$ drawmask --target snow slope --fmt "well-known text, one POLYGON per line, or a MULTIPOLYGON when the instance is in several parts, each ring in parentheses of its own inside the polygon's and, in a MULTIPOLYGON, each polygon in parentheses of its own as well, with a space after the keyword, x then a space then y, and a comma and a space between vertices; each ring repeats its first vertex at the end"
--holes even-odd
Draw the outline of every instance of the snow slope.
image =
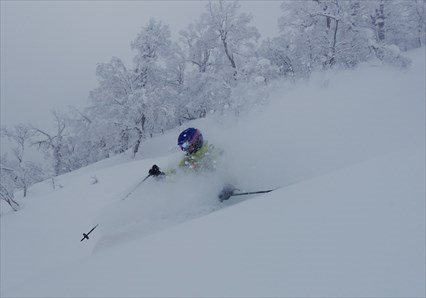
POLYGON ((379 296, 425 296, 425 62, 423 49, 412 53, 413 67, 405 72, 382 66, 365 65, 354 71, 322 74, 291 88, 274 87, 269 106, 260 107, 236 120, 231 115, 227 118, 198 120, 191 124, 201 128, 206 138, 227 152, 219 171, 213 175, 197 177, 179 175, 165 182, 148 181, 126 200, 120 200, 144 176, 153 162, 164 168, 173 166, 181 155, 173 146, 180 128, 146 142, 140 159, 132 160, 124 155, 107 160, 57 178, 62 188, 53 190, 48 181, 31 188, 29 198, 21 201, 25 207, 15 214, 2 207, 1 226, 1 296, 68 296, 379 296), (233 199, 222 205, 214 198, 224 181, 231 181, 244 190, 254 190, 280 186, 286 186, 268 194, 255 197, 233 199), (89 241, 79 242, 82 232, 86 232, 98 222, 100 226, 92 233, 89 241), (95 174, 100 183, 89 184, 95 174))

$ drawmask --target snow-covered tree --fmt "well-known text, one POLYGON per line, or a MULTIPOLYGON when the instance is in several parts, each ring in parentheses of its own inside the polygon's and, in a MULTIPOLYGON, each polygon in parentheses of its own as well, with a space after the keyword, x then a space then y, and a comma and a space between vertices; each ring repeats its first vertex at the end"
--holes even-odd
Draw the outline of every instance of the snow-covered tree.
POLYGON ((239 81, 249 81, 263 76, 265 82, 275 76, 270 71, 273 67, 267 70, 264 58, 256 55, 257 41, 260 35, 255 27, 251 25, 252 16, 242 12, 238 1, 210 1, 206 6, 207 11, 185 30, 180 32, 182 45, 187 54, 187 60, 190 66, 186 75, 187 79, 184 91, 181 95, 181 99, 178 106, 179 118, 183 120, 189 120, 204 117, 211 112, 222 112, 232 105, 231 97, 231 88, 235 87, 239 81))
POLYGON ((410 30, 412 38, 416 41, 415 47, 420 47, 426 45, 426 2, 423 0, 415 0, 407 4, 408 8, 407 18, 410 25, 410 30))
POLYGON ((228 74, 232 74, 233 78, 236 78, 239 68, 243 65, 247 58, 255 52, 255 44, 260 36, 258 30, 250 24, 252 20, 252 16, 248 14, 239 12, 240 8, 238 1, 210 1, 207 5, 208 12, 201 16, 206 19, 206 24, 216 35, 219 39, 220 49, 224 59, 227 61, 228 74))
POLYGON ((213 112, 217 112, 221 113, 225 107, 230 105, 230 87, 223 78, 213 74, 201 72, 194 72, 187 75, 189 82, 182 96, 178 109, 181 122, 206 117, 207 114, 213 112))
POLYGON ((282 7, 284 15, 280 20, 280 29, 282 34, 287 37, 288 43, 296 45, 297 51, 301 51, 302 55, 301 59, 307 60, 306 64, 313 68, 320 66, 323 68, 331 67, 344 60, 344 54, 351 47, 347 44, 353 39, 352 36, 355 32, 354 23, 349 19, 353 16, 350 10, 356 8, 360 1, 323 0, 311 1, 286 1, 282 3, 282 7), (351 24, 352 31, 344 28, 351 24))
POLYGON ((134 59, 134 67, 128 67, 118 58, 114 58, 108 63, 99 64, 97 68, 97 75, 99 79, 99 86, 89 94, 92 102, 88 112, 93 122, 91 126, 97 133, 108 151, 115 153, 120 153, 132 148, 133 155, 139 152, 141 141, 149 134, 169 127, 173 121, 170 111, 174 110, 170 100, 178 95, 183 89, 186 63, 184 54, 178 45, 171 42, 171 36, 169 27, 151 18, 131 44, 131 48, 136 52, 134 59))
POLYGON ((93 118, 92 128, 95 132, 95 134, 99 140, 104 140, 107 151, 116 152, 123 152, 129 148, 129 128, 123 122, 128 120, 126 114, 131 107, 128 104, 128 99, 133 95, 135 87, 135 82, 136 78, 134 73, 125 66, 121 59, 113 57, 109 63, 102 63, 98 65, 96 73, 99 81, 99 86, 90 93, 91 104, 88 110, 89 117, 93 118))
POLYGON ((38 149, 42 150, 47 158, 52 161, 53 165, 53 171, 54 177, 67 172, 71 169, 66 168, 65 163, 66 141, 66 119, 64 115, 56 111, 51 111, 54 119, 54 125, 55 133, 50 133, 37 127, 33 127, 35 134, 36 139, 33 143, 33 145, 37 145, 38 149))
POLYGON ((13 169, 8 167, 5 165, 6 161, 6 156, 3 154, 0 158, 0 200, 4 200, 14 211, 19 211, 20 205, 16 202, 14 194, 15 185, 13 177, 13 169))
POLYGON ((187 29, 180 32, 181 37, 180 39, 187 53, 187 61, 191 64, 196 66, 199 72, 204 73, 209 72, 207 71, 214 72, 212 68, 214 64, 216 51, 219 45, 218 41, 218 37, 212 26, 209 26, 208 19, 203 17, 201 17, 193 23, 189 25, 187 29))
POLYGON ((266 58, 259 58, 256 56, 247 61, 241 69, 240 74, 248 81, 253 81, 257 83, 261 83, 267 85, 273 80, 278 79, 280 72, 280 70, 278 66, 272 64, 270 60, 266 58))
POLYGON ((32 184, 42 181, 45 177, 44 173, 39 165, 35 163, 30 161, 26 161, 21 163, 17 163, 16 161, 5 162, 9 172, 8 174, 12 181, 15 189, 22 190, 23 192, 23 197, 26 197, 29 189, 32 184))
MULTIPOLYGON (((2 137, 6 137, 11 143, 11 149, 14 158, 12 160, 8 160, 5 155, 2 159, 3 166, 8 169, 6 173, 13 184, 13 189, 23 190, 23 196, 26 197, 29 187, 33 184, 42 180, 44 176, 41 166, 33 162, 24 159, 24 154, 27 148, 31 143, 31 139, 34 135, 34 131, 27 125, 19 124, 10 129, 5 127, 2 130, 2 137)), ((9 189, 11 187, 5 187, 5 189, 9 189)))
POLYGON ((376 2, 370 3, 372 12, 371 15, 371 19, 378 41, 390 45, 397 45, 400 49, 405 50, 411 49, 416 47, 420 47, 425 44, 426 8, 426 2, 422 0, 395 0, 391 1, 377 0, 376 2))
POLYGON ((405 66, 410 62, 398 52, 396 47, 403 43, 397 40, 397 32, 406 32, 402 35, 407 36, 408 31, 417 31, 404 29, 399 24, 400 20, 407 20, 405 15, 414 15, 414 11, 407 13, 408 9, 413 7, 414 1, 393 1, 375 0, 371 1, 315 0, 307 1, 286 1, 282 3, 283 16, 279 19, 280 37, 273 40, 275 47, 287 53, 291 57, 293 68, 296 72, 309 73, 314 69, 338 66, 352 67, 363 61, 376 57, 383 61, 405 66))
POLYGON ((68 127, 67 147, 69 147, 67 159, 70 167, 74 169, 77 168, 88 165, 104 158, 108 157, 108 152, 105 148, 105 144, 102 140, 102 135, 99 135, 95 129, 95 122, 88 113, 87 109, 80 111, 79 109, 70 106, 68 111, 66 120, 68 127))
POLYGON ((277 67, 279 76, 293 78, 294 76, 294 68, 293 63, 294 63, 290 57, 291 52, 290 47, 285 41, 281 41, 280 38, 276 38, 272 39, 269 38, 263 41, 258 51, 260 57, 266 58, 273 66, 277 67))
POLYGON ((145 25, 135 39, 131 44, 131 49, 136 51, 136 56, 134 57, 135 69, 135 77, 133 83, 136 84, 136 88, 143 88, 147 87, 147 84, 152 84, 161 83, 162 79, 161 69, 158 64, 159 61, 164 61, 171 53, 171 34, 168 26, 163 24, 155 19, 151 18, 146 26, 145 25))
POLYGON ((29 125, 18 124, 11 129, 4 127, 2 129, 2 136, 8 138, 13 144, 12 151, 15 157, 19 163, 23 162, 23 158, 24 156, 25 150, 31 139, 34 135, 34 132, 29 125))

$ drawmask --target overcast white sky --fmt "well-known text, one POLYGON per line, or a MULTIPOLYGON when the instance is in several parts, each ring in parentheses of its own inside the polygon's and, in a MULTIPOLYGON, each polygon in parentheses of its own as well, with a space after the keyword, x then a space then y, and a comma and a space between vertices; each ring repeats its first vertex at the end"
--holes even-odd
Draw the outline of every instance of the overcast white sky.
MULTIPOLYGON (((89 91, 96 86, 95 68, 97 63, 109 61, 115 55, 129 63, 133 55, 130 49, 130 43, 151 16, 169 25, 174 37, 201 14, 205 10, 206 1, 28 1, 5 1, 1 0, 1 125, 10 125, 29 122, 46 128, 50 122, 49 111, 53 108, 63 108, 70 104, 79 107, 86 106, 89 91)), ((275 36, 277 32, 277 21, 280 15, 279 1, 241 1, 242 11, 250 13, 254 16, 253 23, 259 30, 263 38, 275 36)))

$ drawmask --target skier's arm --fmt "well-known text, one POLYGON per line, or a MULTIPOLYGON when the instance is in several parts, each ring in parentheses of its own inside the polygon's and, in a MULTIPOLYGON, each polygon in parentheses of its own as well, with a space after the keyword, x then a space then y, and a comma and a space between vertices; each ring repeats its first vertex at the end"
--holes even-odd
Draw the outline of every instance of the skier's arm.
POLYGON ((165 171, 161 171, 161 170, 157 165, 153 165, 151 169, 149 170, 149 174, 150 176, 159 177, 172 175, 176 173, 176 170, 174 169, 168 169, 165 171))

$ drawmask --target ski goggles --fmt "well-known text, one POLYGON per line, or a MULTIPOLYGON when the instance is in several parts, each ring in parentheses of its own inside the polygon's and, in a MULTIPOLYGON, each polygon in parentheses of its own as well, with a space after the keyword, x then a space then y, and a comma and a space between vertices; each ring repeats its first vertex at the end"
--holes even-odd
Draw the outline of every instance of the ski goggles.
POLYGON ((189 149, 190 145, 191 144, 187 141, 183 143, 178 146, 182 149, 180 150, 187 151, 189 149))

